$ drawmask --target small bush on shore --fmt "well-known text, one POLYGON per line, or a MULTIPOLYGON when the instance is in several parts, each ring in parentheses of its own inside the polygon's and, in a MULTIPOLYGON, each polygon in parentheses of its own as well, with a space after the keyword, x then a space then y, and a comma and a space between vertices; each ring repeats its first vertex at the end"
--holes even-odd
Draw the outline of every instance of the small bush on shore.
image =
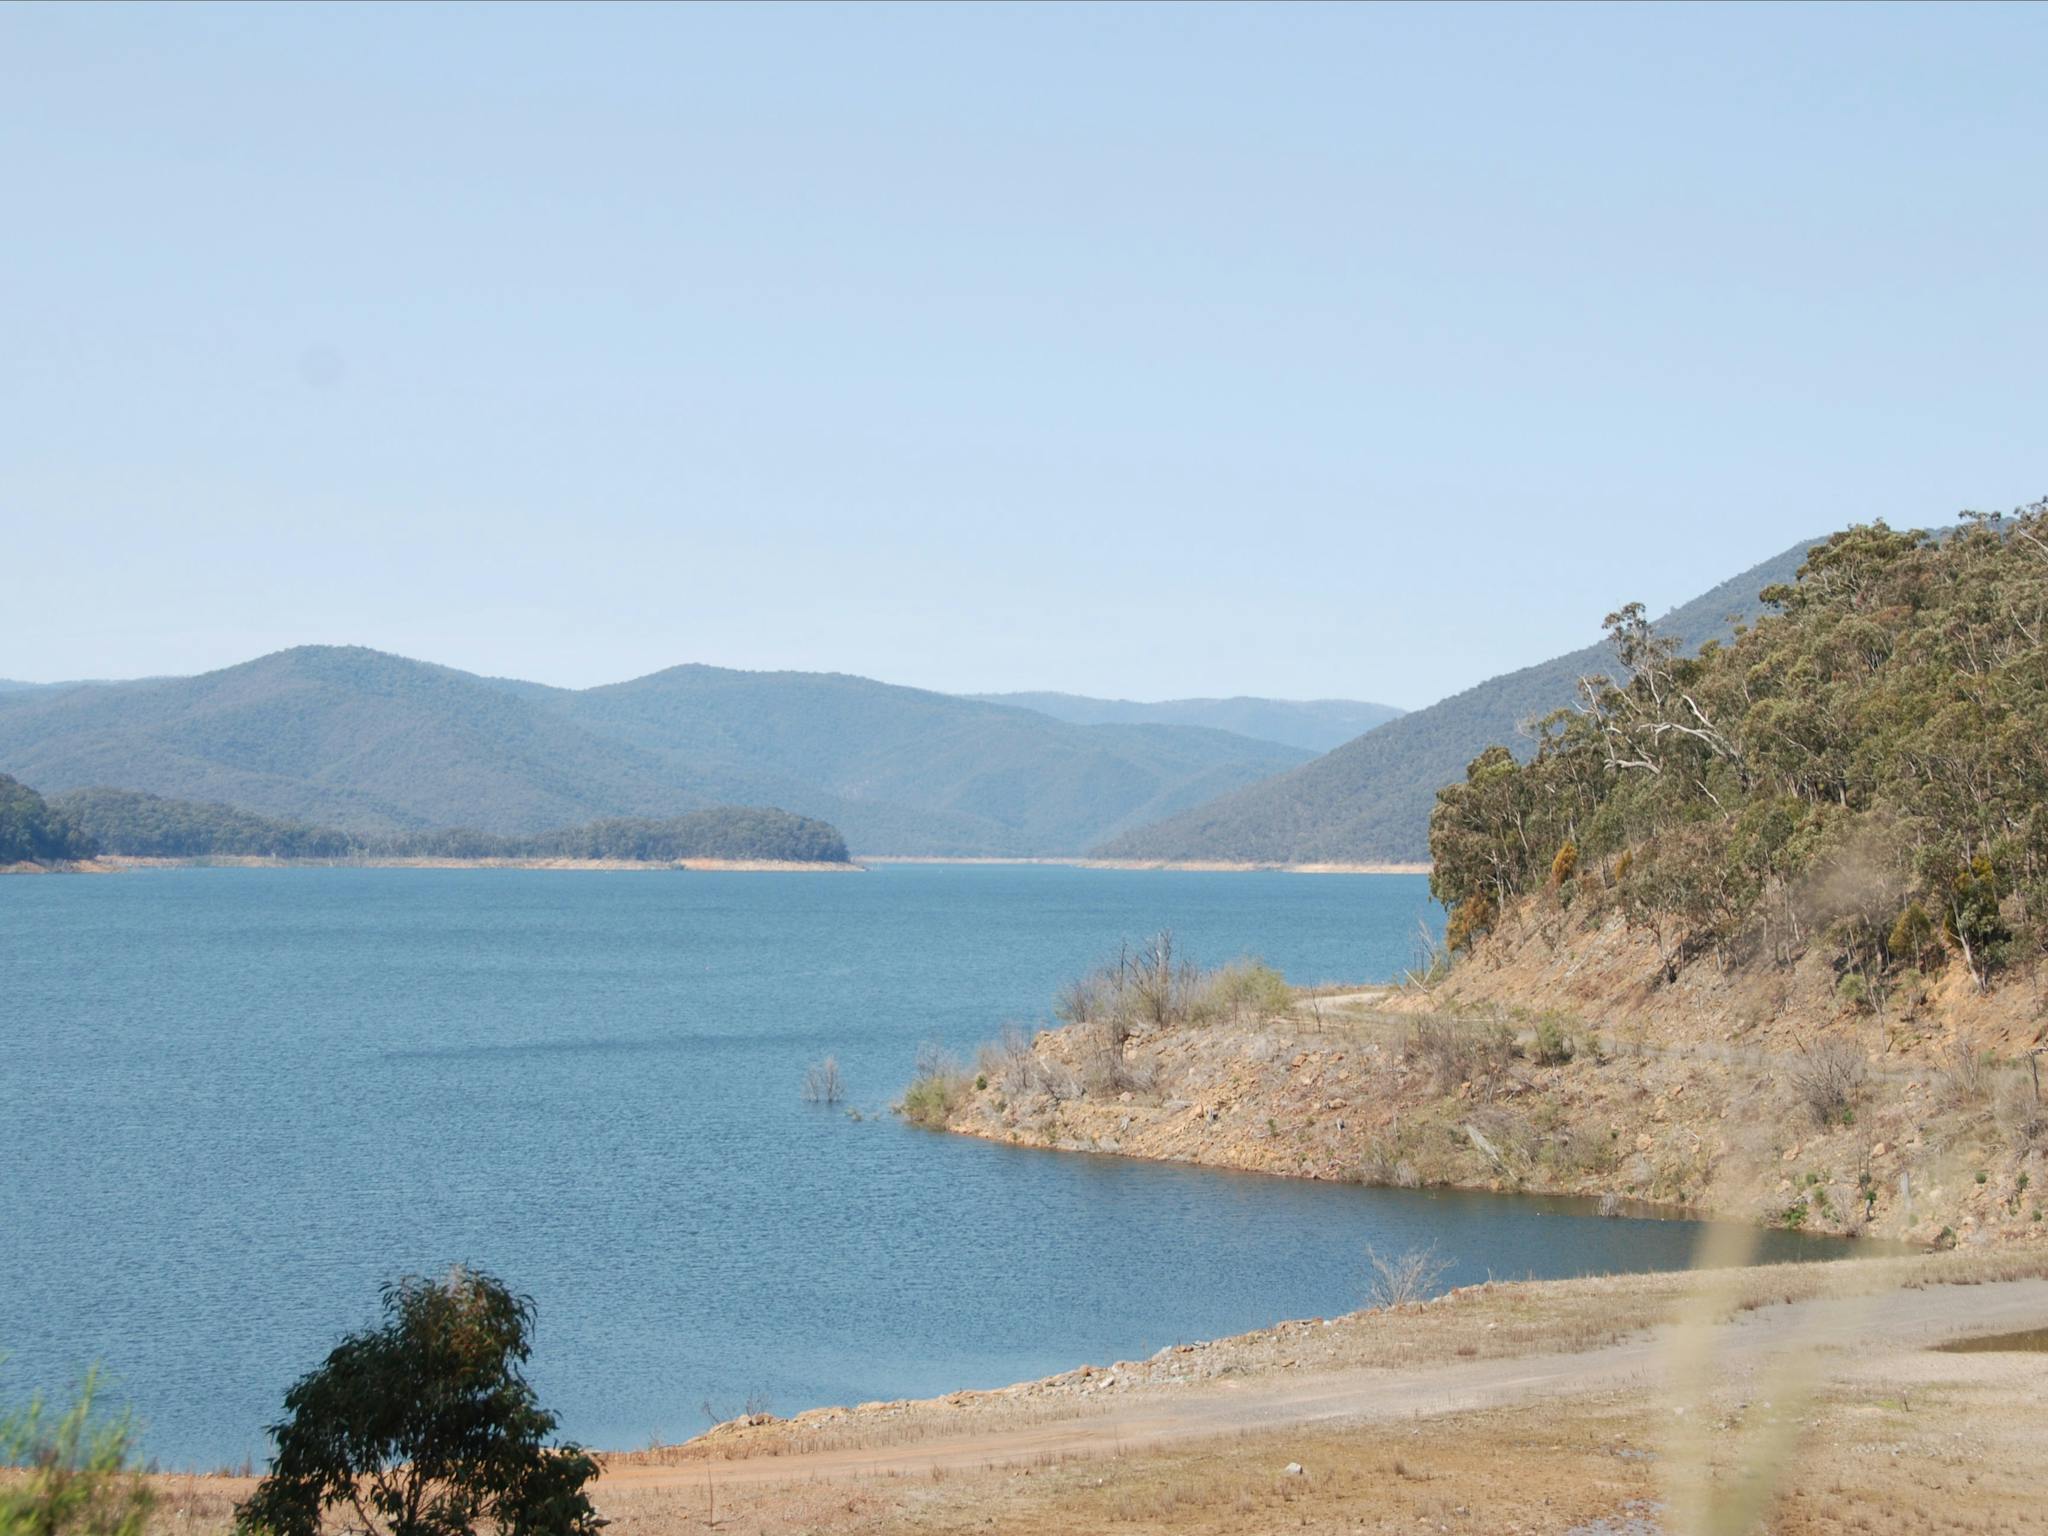
POLYGON ((1254 958, 1231 963, 1209 975, 1206 982, 1208 999, 1216 1013, 1227 1016, 1236 1024, 1292 1015, 1294 1003, 1293 992, 1279 972, 1254 958))
POLYGON ((1065 985, 1055 1003, 1055 1015, 1065 1023, 1107 1025, 1121 1032, 1114 1045, 1142 1030, 1224 1020, 1239 1024, 1292 1013, 1293 994, 1280 972, 1250 957, 1215 969, 1204 969, 1176 951, 1172 932, 1163 932, 1135 949, 1126 947, 1115 960, 1065 985))
POLYGON ((1450 1266, 1433 1243, 1421 1247, 1409 1249, 1397 1254, 1384 1254, 1369 1244, 1365 1252, 1366 1268, 1363 1288, 1369 1306, 1376 1309, 1397 1308, 1428 1299, 1450 1266))
POLYGON ((935 1045, 927 1045, 920 1050, 912 1080, 896 1108, 906 1121, 922 1129, 943 1130, 967 1099, 971 1080, 950 1053, 935 1045))
POLYGON ((899 1108, 905 1119, 920 1128, 938 1130, 947 1126, 961 1101, 960 1080, 952 1077, 927 1076, 913 1080, 905 1092, 899 1108))

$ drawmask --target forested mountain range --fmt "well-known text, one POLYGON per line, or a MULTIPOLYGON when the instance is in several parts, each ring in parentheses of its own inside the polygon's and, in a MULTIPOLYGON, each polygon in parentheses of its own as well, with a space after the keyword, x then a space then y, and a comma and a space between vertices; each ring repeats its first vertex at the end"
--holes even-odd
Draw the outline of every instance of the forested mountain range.
POLYGON ((51 793, 106 784, 364 835, 463 827, 494 835, 526 835, 609 817, 665 818, 716 805, 775 805, 834 824, 858 851, 924 854, 1064 854, 1303 762, 1307 752, 1222 731, 1171 725, 1073 725, 1026 710, 831 674, 752 673, 688 665, 608 687, 575 691, 476 675, 357 647, 307 646, 199 676, 0 691, 0 769, 51 793))
POLYGON ((1015 692, 967 696, 985 702, 1023 707, 1075 724, 1175 724, 1208 727, 1315 752, 1325 752, 1405 713, 1402 709, 1379 703, 1335 699, 1301 701, 1240 696, 1227 698, 1193 698, 1150 702, 1100 698, 1056 692, 1015 692))
MULTIPOLYGON (((1429 857, 1428 825, 1437 788, 1462 776, 1468 762, 1494 742, 1526 757, 1535 743, 1520 730, 1524 723, 1571 702, 1580 677, 1614 669, 1606 645, 1597 643, 1485 682, 1390 722, 1296 769, 1103 842, 1096 851, 1107 857, 1268 862, 1340 862, 1423 861, 1429 857)), ((1762 589, 1792 579, 1813 541, 1804 540, 1668 613, 1655 627, 1688 651, 1763 612, 1762 589)))

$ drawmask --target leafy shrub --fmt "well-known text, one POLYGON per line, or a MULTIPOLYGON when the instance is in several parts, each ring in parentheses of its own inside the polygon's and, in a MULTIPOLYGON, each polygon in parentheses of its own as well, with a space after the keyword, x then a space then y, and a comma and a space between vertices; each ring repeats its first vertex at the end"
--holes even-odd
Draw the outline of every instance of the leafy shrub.
POLYGON ((129 1416, 105 1417, 96 1410, 99 1381, 97 1370, 88 1372, 71 1407, 53 1420, 39 1395, 14 1411, 0 1412, 0 1467, 24 1469, 19 1476, 0 1476, 0 1536, 142 1536, 154 1500, 133 1470, 133 1428, 129 1416))
POLYGON ((1981 985, 2005 959, 2012 934, 2001 913, 2002 884, 1989 858, 1980 854, 1951 878, 1943 911, 1943 931, 1961 950, 1981 985))
POLYGON ((329 1510, 344 1506, 370 1536, 468 1536, 482 1525, 509 1536, 594 1536, 601 1525, 584 1489, 597 1472, 596 1461, 575 1446, 550 1447, 556 1416, 542 1409, 523 1375, 534 1314, 532 1304, 487 1275, 458 1268, 439 1282, 412 1276, 382 1288, 384 1324, 349 1336, 285 1394, 288 1417, 270 1430, 278 1448, 269 1473, 237 1512, 237 1529, 249 1536, 319 1536, 329 1510))
POLYGON ((950 1077, 926 1076, 914 1079, 906 1089, 899 1108, 904 1118, 922 1129, 942 1130, 949 1124, 961 1101, 960 1079, 950 1077))
POLYGON ((1921 901, 1915 900, 1907 904, 1894 923, 1889 934, 1887 947, 1891 956, 1914 967, 1923 969, 1940 955, 1937 926, 1921 901))
POLYGON ((1445 947, 1453 953, 1470 950, 1477 941, 1491 930, 1497 917, 1497 910, 1492 898, 1476 893, 1457 901, 1451 908, 1445 934, 1445 947))
POLYGON ((1557 1013, 1547 1012, 1540 1017, 1536 1026, 1532 1058, 1538 1065, 1546 1067, 1564 1065, 1572 1060, 1576 1049, 1557 1013))
POLYGON ((1205 980, 1202 998, 1195 1011, 1228 1016, 1234 1022, 1256 1021, 1290 1014, 1294 1005, 1293 991, 1279 972, 1259 961, 1249 959, 1231 963, 1210 974, 1205 980))
POLYGON ((898 1111, 909 1123, 924 1129, 943 1131, 966 1100, 969 1089, 969 1079, 949 1053, 937 1045, 928 1044, 919 1050, 912 1080, 897 1107, 898 1111))

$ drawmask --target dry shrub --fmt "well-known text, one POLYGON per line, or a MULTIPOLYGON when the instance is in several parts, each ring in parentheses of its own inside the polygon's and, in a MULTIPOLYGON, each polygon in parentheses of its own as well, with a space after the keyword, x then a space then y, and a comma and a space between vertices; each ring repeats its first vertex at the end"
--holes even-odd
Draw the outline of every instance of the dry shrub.
POLYGON ((2048 1139, 2048 1106, 2044 1106, 2032 1072, 2026 1066, 1999 1074, 1994 1091, 1994 1119, 2014 1154, 2022 1157, 2048 1139))
POLYGON ((802 1088, 802 1100, 807 1103, 825 1105, 837 1105, 844 1096, 840 1072, 835 1057, 828 1056, 806 1068, 802 1088))
POLYGON ((1048 1073, 1033 1047, 1032 1040, 1020 1026, 1013 1023, 1004 1026, 997 1039, 982 1046, 977 1059, 978 1070, 1009 1097, 1020 1097, 1045 1088, 1048 1073))
POLYGON ((1973 1039, 1964 1036, 1953 1042, 1943 1056, 1938 1079, 1943 1100, 1952 1107, 1965 1108, 1987 1103, 1991 1093, 1993 1058, 1973 1039))
POLYGON ((1197 1021, 1206 990, 1206 977, 1190 960, 1176 955, 1173 933, 1164 931, 1135 948, 1125 947, 1117 960, 1065 985, 1055 1003, 1055 1013, 1065 1022, 1081 1024, 1116 1019, 1128 1030, 1164 1027, 1197 1021))
POLYGON ((1419 1248, 1409 1249, 1397 1254, 1384 1254, 1369 1244, 1365 1250, 1366 1268, 1363 1287, 1369 1307, 1382 1309, 1400 1307, 1428 1299, 1450 1264, 1440 1256, 1434 1242, 1419 1248))
POLYGON ((1404 1055, 1421 1065, 1434 1092, 1449 1093, 1468 1081, 1483 1098, 1492 1098, 1508 1080, 1515 1052, 1514 1033, 1501 1022, 1474 1026, 1436 1014, 1418 1017, 1407 1030, 1400 1046, 1404 1055))
POLYGON ((1789 1079, 1795 1091, 1819 1125, 1846 1122, 1868 1073, 1868 1061, 1860 1048, 1845 1040, 1828 1040, 1804 1050, 1790 1068, 1789 1079))
POLYGON ((1373 1186, 1414 1187, 1418 1182, 1416 1172, 1404 1154, 1403 1142, 1397 1131, 1375 1135, 1368 1139, 1361 1154, 1358 1171, 1359 1181, 1373 1186))
POLYGON ((1099 1094, 1149 1090, 1155 1077, 1150 1068, 1131 1062, 1128 1051, 1133 1032, 1126 1018, 1113 1014, 1084 1024, 1079 1068, 1081 1085, 1088 1092, 1099 1094))

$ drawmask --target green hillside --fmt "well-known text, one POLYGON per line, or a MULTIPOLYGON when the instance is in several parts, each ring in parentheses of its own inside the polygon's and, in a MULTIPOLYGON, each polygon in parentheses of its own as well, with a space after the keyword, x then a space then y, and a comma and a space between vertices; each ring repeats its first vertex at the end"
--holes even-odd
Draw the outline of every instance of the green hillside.
POLYGON ((1539 752, 1526 764, 1490 750, 1441 793, 1432 827, 1433 891, 1450 906, 1452 943, 1470 942, 1519 896, 1549 889, 1589 924, 1616 910, 1656 936, 1669 980, 1691 958, 1783 960, 1814 944, 1828 947, 1844 1000, 1875 1008, 1893 985, 1918 988, 1925 971, 1956 962, 1983 988, 2000 969, 2037 960, 2048 937, 2048 680, 2041 640, 2048 613, 2048 501, 1939 539, 1864 524, 1814 549, 1793 583, 1773 591, 1774 611, 1733 642, 1686 657, 1626 608, 1611 620, 1612 681, 1546 727, 1539 752))
POLYGON ((374 834, 359 834, 258 815, 225 805, 173 799, 135 791, 96 787, 67 792, 50 798, 47 806, 98 852, 137 857, 193 858, 246 856, 312 859, 367 857, 607 859, 660 862, 697 858, 845 863, 849 858, 844 839, 831 825, 771 808, 720 806, 669 818, 611 818, 531 835, 502 835, 461 828, 374 834))
POLYGON ((171 799, 140 792, 93 786, 52 796, 50 804, 104 853, 141 857, 259 856, 272 857, 337 858, 357 851, 359 840, 344 832, 250 813, 222 804, 171 799))
POLYGON ((1349 700, 1287 700, 1252 697, 1196 698, 1149 702, 1107 699, 1053 692, 968 695, 980 701, 1024 708, 1075 724, 1175 724, 1217 729, 1319 753, 1325 752, 1405 713, 1401 709, 1383 704, 1349 700))
POLYGON ((201 676, 0 693, 0 768, 53 792, 109 784, 364 835, 465 827, 496 836, 527 835, 606 818, 669 818, 718 805, 775 805, 834 824, 862 851, 937 854, 1074 853, 1101 839, 1299 764, 1305 752, 1218 731, 1169 726, 1074 726, 1021 710, 840 676, 680 667, 627 683, 578 692, 479 676, 360 648, 302 647, 201 676))
POLYGON ((5 774, 0 774, 0 866, 28 863, 46 864, 89 857, 97 850, 91 838, 35 790, 5 774))
MULTIPOLYGON (((1438 703, 1402 716, 1291 772, 1218 798, 1158 823, 1103 842, 1096 851, 1108 857, 1299 862, 1426 861, 1429 820, 1437 788, 1463 774, 1466 764, 1489 744, 1506 743, 1524 756, 1534 748, 1521 726, 1571 701, 1578 679, 1611 665, 1605 646, 1596 644, 1487 681, 1438 703)), ((1658 621, 1659 630, 1687 649, 1730 633, 1730 619, 1751 620, 1764 608, 1758 595, 1768 585, 1791 580, 1810 545, 1805 541, 1688 602, 1658 621)))

